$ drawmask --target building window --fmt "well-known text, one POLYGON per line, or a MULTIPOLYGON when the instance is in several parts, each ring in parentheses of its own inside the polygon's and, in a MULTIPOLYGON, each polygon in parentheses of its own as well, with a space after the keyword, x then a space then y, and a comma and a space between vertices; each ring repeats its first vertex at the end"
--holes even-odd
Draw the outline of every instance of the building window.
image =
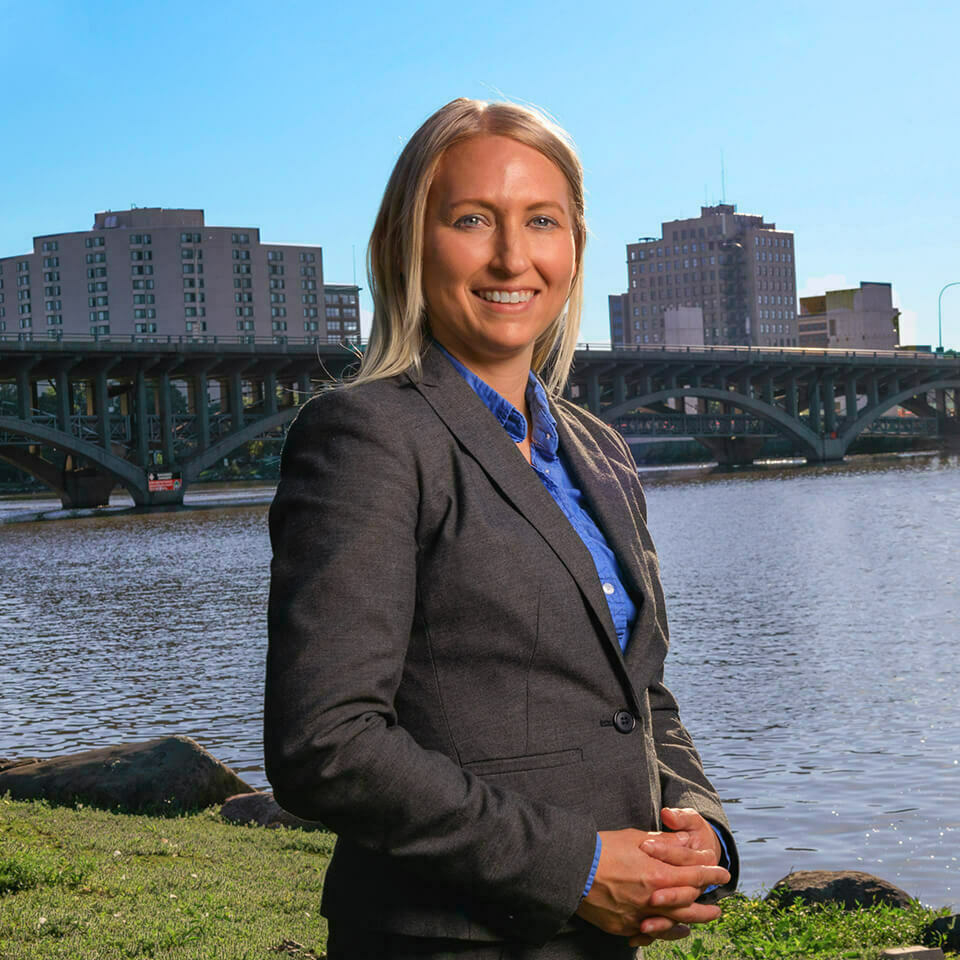
POLYGON ((200 233, 185 232, 180 233, 180 243, 200 243, 202 239, 200 233))
POLYGON ((232 233, 231 238, 231 242, 235 244, 244 244, 249 243, 249 234, 245 233, 232 233))
POLYGON ((89 237, 85 238, 85 244, 86 248, 101 247, 105 246, 105 240, 103 236, 96 236, 94 237, 89 237))
POLYGON ((58 241, 44 241, 41 248, 43 252, 54 252, 58 250, 58 241))
MULTIPOLYGON (((267 253, 267 257, 268 261, 281 261, 284 259, 282 251, 274 250, 269 250, 267 253)), ((250 252, 244 251, 248 253, 250 252)))

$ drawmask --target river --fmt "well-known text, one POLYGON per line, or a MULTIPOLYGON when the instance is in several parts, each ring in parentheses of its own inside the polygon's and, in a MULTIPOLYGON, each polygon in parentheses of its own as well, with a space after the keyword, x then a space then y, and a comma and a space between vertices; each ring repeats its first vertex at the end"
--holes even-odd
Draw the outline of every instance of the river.
MULTIPOLYGON (((665 675, 727 809, 743 858, 741 889, 754 894, 793 869, 861 869, 884 876, 930 905, 960 905, 960 480, 960 456, 934 455, 865 457, 826 467, 768 466, 721 473, 705 468, 644 471, 650 526, 659 549, 673 637, 665 675)), ((128 513, 0 525, 0 756, 47 756, 167 733, 189 734, 256 786, 265 786, 260 738, 269 554, 265 503, 269 490, 232 492, 233 506, 215 506, 223 495, 193 494, 198 509, 164 513, 128 513)), ((0 501, 0 520, 56 503, 0 501)))

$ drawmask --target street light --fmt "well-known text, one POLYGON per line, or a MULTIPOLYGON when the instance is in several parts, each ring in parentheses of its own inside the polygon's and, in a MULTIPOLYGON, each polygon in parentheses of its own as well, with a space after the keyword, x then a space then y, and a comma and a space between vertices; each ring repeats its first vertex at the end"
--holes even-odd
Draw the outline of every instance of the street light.
POLYGON ((943 352, 942 329, 942 297, 945 290, 951 287, 960 285, 960 281, 954 281, 946 284, 940 291, 938 298, 938 330, 939 342, 938 351, 942 353, 943 352))

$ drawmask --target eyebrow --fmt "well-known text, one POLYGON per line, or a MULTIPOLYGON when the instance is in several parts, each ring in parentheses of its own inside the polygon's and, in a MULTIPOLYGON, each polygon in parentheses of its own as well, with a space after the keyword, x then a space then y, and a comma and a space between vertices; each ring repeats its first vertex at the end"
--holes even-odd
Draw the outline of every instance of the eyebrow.
MULTIPOLYGON (((493 210, 496 209, 496 205, 484 200, 477 198, 464 198, 466 199, 457 200, 447 204, 450 209, 465 205, 479 206, 484 208, 493 210)), ((562 205, 554 201, 545 200, 535 202, 527 205, 526 210, 529 211, 539 208, 545 208, 547 207, 555 209, 562 213, 566 213, 567 209, 562 205)))

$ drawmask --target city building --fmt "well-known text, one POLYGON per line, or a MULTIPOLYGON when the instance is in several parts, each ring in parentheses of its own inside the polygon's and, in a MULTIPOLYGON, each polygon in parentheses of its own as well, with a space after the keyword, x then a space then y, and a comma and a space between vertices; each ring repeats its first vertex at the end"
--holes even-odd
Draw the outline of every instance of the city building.
POLYGON ((647 237, 626 245, 628 292, 609 297, 611 339, 614 344, 741 344, 779 346, 797 346, 795 245, 792 232, 779 229, 761 216, 738 213, 733 203, 701 207, 700 217, 663 222, 660 238, 647 237), (701 335, 694 330, 690 314, 681 308, 696 308, 701 312, 701 335), (672 339, 693 336, 693 341, 672 339))
POLYGON ((798 318, 799 345, 803 347, 850 349, 893 349, 899 346, 899 310, 892 305, 892 287, 890 283, 872 282, 861 282, 859 288, 830 291, 821 296, 800 298, 800 314, 798 318))
POLYGON ((360 337, 359 316, 359 286, 342 284, 324 284, 325 319, 328 337, 333 341, 358 342, 360 337))
MULTIPOLYGON (((147 341, 172 337, 195 339, 212 338, 332 341, 360 339, 355 287, 346 288, 354 295, 353 314, 338 309, 335 324, 327 322, 321 246, 262 243, 258 227, 206 226, 202 209, 135 208, 97 213, 92 230, 35 237, 32 253, 0 258, 0 334, 37 338, 86 337, 120 337, 147 341)), ((337 298, 351 295, 336 287, 337 298)))

